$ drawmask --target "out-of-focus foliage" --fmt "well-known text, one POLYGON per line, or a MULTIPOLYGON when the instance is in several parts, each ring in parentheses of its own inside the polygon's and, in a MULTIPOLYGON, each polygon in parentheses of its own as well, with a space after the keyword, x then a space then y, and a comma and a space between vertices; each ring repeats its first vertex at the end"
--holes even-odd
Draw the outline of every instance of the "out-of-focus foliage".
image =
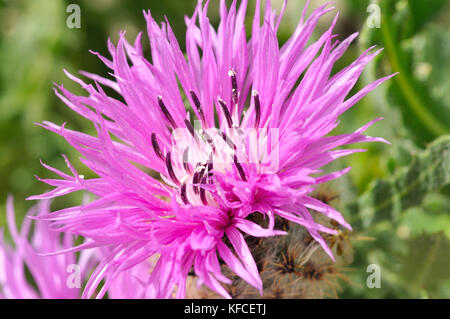
POLYGON ((376 43, 385 47, 385 54, 378 62, 377 71, 400 72, 389 84, 387 98, 391 105, 400 108, 402 115, 402 123, 416 143, 421 146, 425 145, 440 135, 450 133, 450 127, 449 82, 443 78, 450 72, 449 48, 450 44, 450 33, 447 23, 449 14, 448 9, 448 1, 442 0, 420 1, 401 1, 383 0, 379 2, 381 10, 380 28, 373 28, 366 30, 365 39, 367 43, 376 43))
MULTIPOLYGON (((388 180, 376 180, 372 183, 364 194, 359 197, 357 205, 352 207, 355 215, 358 215, 357 220, 361 222, 361 227, 370 228, 375 224, 385 221, 396 222, 408 208, 420 206, 427 194, 438 191, 450 183, 450 136, 443 136, 434 142, 424 151, 414 158, 408 166, 400 168, 388 180)), ((450 223, 448 227, 450 231, 450 223)))
POLYGON ((365 155, 371 160, 365 164, 361 164, 360 159, 349 159, 350 163, 366 176, 353 179, 358 190, 353 200, 347 201, 345 211, 351 218, 357 232, 376 240, 370 241, 353 241, 355 248, 355 261, 353 265, 358 271, 349 273, 355 286, 347 286, 343 295, 355 297, 375 297, 379 298, 394 297, 421 297, 450 298, 450 195, 450 109, 449 105, 450 77, 449 45, 450 41, 449 26, 450 7, 448 1, 391 1, 383 0, 377 2, 381 10, 380 28, 370 28, 364 23, 359 43, 360 51, 372 45, 384 47, 384 52, 371 66, 363 79, 363 86, 382 74, 401 72, 381 89, 373 93, 362 103, 374 112, 381 109, 387 120, 372 134, 385 136, 393 144, 387 148, 371 150, 365 155), (367 289, 365 267, 370 264, 381 265, 382 275, 381 289, 367 289), (376 160, 380 171, 371 174, 370 161, 376 160))
MULTIPOLYGON (((450 186, 450 136, 442 136, 432 143, 426 150, 411 158, 410 164, 399 168, 389 178, 373 181, 355 203, 349 204, 346 210, 353 218, 352 223, 358 231, 377 240, 361 245, 361 249, 357 251, 357 263, 369 265, 373 263, 381 266, 383 270, 384 288, 376 290, 369 296, 384 297, 392 297, 396 296, 411 297, 427 296, 432 297, 450 297, 448 287, 450 276, 450 203, 448 187, 450 186), (445 291, 446 295, 441 295, 445 291)), ((363 284, 365 275, 354 280, 363 284)))
MULTIPOLYGON (((339 61, 335 71, 347 65, 370 46, 384 47, 384 51, 368 67, 355 90, 359 89, 381 76, 398 72, 397 76, 372 92, 341 118, 342 122, 335 134, 349 133, 378 116, 386 118, 369 129, 369 135, 385 137, 392 144, 372 143, 361 145, 369 151, 350 156, 340 163, 344 166, 352 166, 352 172, 327 187, 340 198, 333 203, 353 225, 354 261, 345 272, 353 284, 342 282, 339 297, 380 298, 435 297, 450 298, 450 136, 450 3, 446 0, 337 0, 333 3, 340 13, 336 31, 341 39, 356 31, 360 32, 360 38, 339 61), (368 264, 378 264, 381 268, 381 288, 370 288, 366 286, 368 264), (372 2, 380 7, 380 28, 370 28, 366 21, 372 13, 367 10, 372 2)), ((162 21, 166 15, 180 42, 184 46, 184 15, 192 13, 196 0, 135 1, 117 0, 80 1, 58 0, 0 0, 0 150, 2 155, 0 163, 0 227, 4 225, 6 193, 14 193, 16 211, 24 213, 31 204, 23 200, 28 196, 43 192, 47 187, 35 179, 34 175, 49 177, 50 173, 41 167, 39 159, 59 169, 66 170, 61 153, 67 154, 81 174, 91 174, 76 159, 78 155, 60 138, 32 124, 46 120, 60 124, 67 121, 67 127, 93 133, 93 127, 69 110, 53 94, 52 83, 62 83, 73 92, 81 93, 78 86, 65 78, 63 68, 75 74, 80 70, 106 75, 108 70, 88 49, 108 55, 106 43, 108 37, 116 43, 120 30, 126 30, 128 39, 133 40, 137 33, 146 29, 142 10, 150 9, 156 19, 162 21), (66 26, 67 6, 75 2, 81 7, 81 29, 71 29, 66 26)), ((305 0, 291 0, 279 33, 280 42, 286 41, 299 19, 305 0)), ((216 25, 218 20, 218 0, 211 0, 210 20, 216 25)), ((330 14, 318 28, 318 34, 327 28, 334 15, 330 14)), ((54 208, 69 206, 73 198, 67 197, 65 202, 57 201, 54 208)), ((311 1, 310 7, 315 7, 326 1, 311 1)), ((271 0, 280 9, 283 0, 271 0)), ((144 46, 149 54, 145 36, 144 46)), ((251 8, 255 1, 249 0, 251 8)))

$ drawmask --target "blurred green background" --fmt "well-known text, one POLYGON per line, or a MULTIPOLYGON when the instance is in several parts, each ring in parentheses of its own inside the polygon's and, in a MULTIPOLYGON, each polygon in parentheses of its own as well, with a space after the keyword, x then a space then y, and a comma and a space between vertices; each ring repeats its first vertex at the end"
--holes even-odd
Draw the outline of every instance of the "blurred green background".
MULTIPOLYGON (((446 0, 383 0, 379 1, 357 0, 336 0, 335 5, 341 14, 335 31, 340 39, 359 30, 360 36, 336 66, 337 70, 347 65, 372 44, 384 48, 383 53, 369 65, 354 91, 381 76, 396 72, 401 73, 370 94, 342 117, 342 123, 336 133, 349 133, 376 117, 386 118, 368 130, 369 135, 381 136, 392 142, 390 146, 379 143, 363 144, 369 152, 352 155, 329 168, 354 167, 348 176, 327 186, 340 196, 334 204, 353 225, 355 260, 345 272, 352 284, 342 283, 339 297, 381 298, 450 298, 450 121, 450 2, 446 0), (368 264, 379 264, 382 271, 381 288, 368 289, 366 285, 368 264), (378 22, 371 3, 377 3, 380 13, 378 22), (356 240, 358 236, 372 237, 376 240, 356 240)), ((185 27, 183 17, 192 13, 196 4, 195 0, 136 1, 114 0, 82 1, 42 0, 0 0, 0 156, 0 227, 5 226, 5 201, 8 193, 13 193, 17 213, 23 215, 33 203, 25 201, 25 197, 46 191, 46 185, 37 181, 34 176, 48 177, 53 176, 40 165, 39 159, 61 170, 66 170, 61 154, 67 154, 81 174, 92 176, 77 160, 78 156, 63 139, 33 124, 46 120, 60 124, 66 121, 71 129, 94 132, 92 125, 68 109, 53 94, 52 83, 60 83, 73 92, 82 94, 79 88, 63 75, 63 68, 76 75, 78 69, 105 75, 109 71, 88 49, 107 55, 106 43, 108 36, 116 43, 120 30, 126 30, 130 42, 146 25, 141 11, 149 8, 159 22, 166 14, 183 48, 185 27), (71 29, 66 26, 67 7, 72 2, 81 7, 81 29, 71 29)), ((304 0, 291 0, 279 32, 279 42, 285 41, 294 30, 304 4, 304 0)), ((56 200, 54 208, 63 207, 79 200, 79 194, 56 200)), ((218 1, 212 0, 209 17, 214 24, 218 24, 218 1)), ((317 27, 316 36, 327 28, 332 18, 331 13, 317 27)), ((324 1, 312 1, 309 12, 324 1)), ((273 0, 274 7, 281 8, 282 0, 273 0)))

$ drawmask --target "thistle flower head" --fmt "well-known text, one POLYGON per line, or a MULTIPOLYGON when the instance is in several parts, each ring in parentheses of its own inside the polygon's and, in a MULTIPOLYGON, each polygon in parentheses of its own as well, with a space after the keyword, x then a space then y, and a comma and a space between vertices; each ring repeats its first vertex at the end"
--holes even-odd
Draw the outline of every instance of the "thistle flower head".
POLYGON ((219 25, 216 31, 207 18, 208 3, 199 2, 192 17, 186 19, 186 58, 181 50, 168 21, 158 25, 149 12, 144 12, 151 49, 151 62, 144 57, 140 34, 132 45, 121 32, 117 46, 107 43, 111 59, 94 52, 111 70, 110 79, 82 71, 84 76, 94 81, 92 85, 66 72, 69 78, 80 84, 87 92, 87 96, 76 96, 59 84, 54 91, 65 104, 95 125, 97 136, 92 136, 45 121, 42 126, 62 136, 82 154, 81 161, 99 177, 91 179, 81 178, 67 160, 72 176, 51 168, 61 178, 42 180, 57 188, 33 199, 50 198, 81 190, 94 194, 97 198, 91 203, 58 211, 40 218, 52 221, 51 228, 84 236, 88 240, 77 249, 111 245, 113 248, 91 277, 84 292, 84 297, 90 297, 105 274, 108 278, 97 297, 103 297, 116 276, 148 260, 152 255, 156 260, 146 281, 146 296, 159 298, 184 297, 187 274, 193 269, 200 283, 225 297, 231 297, 222 284, 231 282, 221 271, 221 262, 262 293, 262 281, 244 235, 263 237, 281 235, 286 232, 275 229, 275 218, 281 218, 302 225, 333 259, 332 253, 320 233, 335 234, 335 230, 315 222, 309 210, 314 210, 350 229, 342 215, 326 204, 310 196, 316 186, 345 174, 349 169, 323 175, 321 168, 336 159, 362 150, 334 150, 340 146, 359 142, 384 141, 380 138, 366 136, 362 134, 375 120, 348 135, 328 136, 338 124, 338 117, 388 77, 376 81, 352 96, 348 96, 364 67, 379 51, 368 50, 351 64, 336 74, 332 74, 333 65, 343 54, 357 34, 339 42, 333 33, 336 17, 329 29, 310 45, 306 45, 319 19, 334 9, 327 4, 319 7, 306 19, 305 10, 295 31, 285 44, 278 46, 277 33, 285 7, 278 15, 267 0, 262 16, 258 0, 249 37, 244 24, 248 1, 233 2, 229 8, 221 0, 219 25), (269 227, 263 227, 250 219, 257 214, 263 216, 269 227), (114 89, 121 98, 109 97, 102 87, 114 89))

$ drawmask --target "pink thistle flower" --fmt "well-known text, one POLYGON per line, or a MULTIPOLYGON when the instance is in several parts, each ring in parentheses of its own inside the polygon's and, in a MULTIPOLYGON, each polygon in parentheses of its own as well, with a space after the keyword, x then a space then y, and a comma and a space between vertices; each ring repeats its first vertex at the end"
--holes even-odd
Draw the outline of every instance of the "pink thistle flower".
POLYGON ((30 199, 52 198, 80 190, 88 191, 97 197, 92 203, 64 209, 39 218, 51 221, 51 228, 87 237, 87 241, 75 249, 110 246, 112 251, 99 265, 87 284, 83 297, 93 296, 101 280, 106 277, 105 283, 97 297, 105 295, 116 276, 148 261, 152 255, 158 258, 145 282, 147 286, 146 298, 185 297, 186 277, 192 268, 201 283, 225 297, 230 297, 221 284, 231 282, 221 272, 219 258, 238 275, 262 293, 262 282, 255 262, 242 234, 260 237, 282 235, 281 231, 274 229, 275 219, 280 217, 304 226, 329 255, 333 255, 320 233, 336 233, 314 221, 309 210, 315 210, 351 229, 339 212, 310 196, 316 185, 335 179, 348 172, 349 168, 329 174, 322 174, 322 167, 336 159, 362 150, 334 150, 340 146, 359 142, 386 141, 381 138, 362 135, 377 119, 348 135, 327 136, 338 124, 338 117, 390 76, 378 80, 347 98, 366 64, 380 52, 369 49, 351 64, 332 76, 332 66, 341 57, 357 34, 339 42, 332 33, 337 16, 328 30, 310 45, 306 45, 319 19, 334 9, 327 4, 319 7, 305 20, 306 8, 296 29, 287 42, 279 48, 276 34, 287 3, 278 16, 267 0, 262 25, 258 0, 252 26, 251 38, 247 41, 244 23, 247 1, 242 1, 239 7, 233 2, 229 10, 221 0, 219 28, 215 31, 207 17, 208 2, 204 5, 200 1, 192 17, 186 19, 186 59, 167 21, 158 26, 149 12, 144 12, 151 49, 151 64, 143 55, 140 33, 132 46, 121 32, 117 47, 108 42, 111 60, 93 51, 111 70, 112 80, 85 72, 80 73, 96 83, 88 84, 67 72, 68 77, 81 85, 89 96, 77 96, 58 85, 55 94, 73 110, 93 122, 98 133, 95 137, 44 121, 41 126, 62 136, 83 155, 81 161, 99 177, 87 180, 81 177, 66 159, 73 177, 43 164, 62 178, 42 180, 56 189, 30 199), (268 221, 268 227, 264 228, 248 219, 254 214, 262 214, 268 221), (117 99, 107 95, 101 85, 114 89, 123 98, 117 99), (162 182, 151 176, 149 172, 159 172, 162 182))
POLYGON ((0 229, 0 298, 17 299, 75 299, 80 297, 82 280, 86 278, 95 265, 95 256, 92 251, 83 251, 78 259, 74 252, 50 256, 43 256, 43 254, 64 250, 69 250, 73 247, 74 237, 69 234, 64 234, 62 238, 60 233, 51 231, 48 226, 48 222, 42 222, 35 225, 33 232, 31 229, 32 218, 50 213, 48 200, 44 200, 29 210, 23 222, 20 231, 17 229, 12 197, 8 197, 7 204, 7 219, 9 231, 16 247, 12 247, 3 241, 3 229, 0 229), (25 267, 28 269, 34 281, 36 288, 31 285, 26 277, 25 267), (79 276, 80 286, 78 286, 77 278, 70 278, 71 274, 79 276), (78 269, 72 268, 73 265, 78 269))
MULTIPOLYGON (((61 234, 50 229, 47 221, 42 221, 34 225, 33 231, 31 220, 49 213, 50 201, 42 200, 28 211, 20 229, 17 229, 12 195, 7 199, 7 219, 9 231, 14 242, 15 249, 3 241, 3 229, 0 229, 0 299, 79 299, 82 292, 81 286, 88 279, 90 274, 103 256, 109 256, 109 250, 103 247, 103 251, 95 250, 83 250, 78 258, 73 250, 74 236, 70 234, 61 234), (26 269, 30 271, 35 287, 27 280, 26 269), (66 254, 54 253, 62 251, 66 254)), ((144 298, 146 293, 146 284, 139 279, 147 272, 150 266, 146 263, 141 263, 140 265, 122 273, 113 280, 108 293, 109 298, 116 299, 144 298)))

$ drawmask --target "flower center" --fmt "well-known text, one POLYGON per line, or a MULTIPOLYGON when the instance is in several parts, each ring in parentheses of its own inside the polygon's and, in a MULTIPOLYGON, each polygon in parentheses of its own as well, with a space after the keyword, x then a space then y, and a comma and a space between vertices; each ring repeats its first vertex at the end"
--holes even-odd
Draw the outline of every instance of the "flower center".
MULTIPOLYGON (((184 127, 178 127, 173 117, 164 103, 163 98, 159 95, 158 103, 168 125, 171 129, 171 142, 170 149, 165 155, 159 145, 157 136, 152 133, 152 144, 155 154, 165 162, 167 174, 160 177, 169 185, 179 189, 179 195, 180 203, 196 205, 202 205, 218 206, 216 202, 208 191, 213 189, 215 182, 215 174, 227 174, 233 176, 242 181, 247 181, 252 169, 259 173, 270 165, 272 152, 268 148, 268 138, 275 134, 270 134, 267 127, 260 127, 261 121, 261 106, 258 92, 252 91, 252 119, 244 114, 242 122, 238 113, 239 93, 235 71, 231 70, 228 73, 231 83, 231 109, 226 101, 219 97, 216 101, 216 108, 220 121, 219 127, 208 128, 204 112, 200 100, 195 92, 190 89, 190 94, 198 117, 193 123, 188 119, 184 119, 184 127)), ((278 130, 276 136, 276 143, 271 143, 278 147, 278 130)))

